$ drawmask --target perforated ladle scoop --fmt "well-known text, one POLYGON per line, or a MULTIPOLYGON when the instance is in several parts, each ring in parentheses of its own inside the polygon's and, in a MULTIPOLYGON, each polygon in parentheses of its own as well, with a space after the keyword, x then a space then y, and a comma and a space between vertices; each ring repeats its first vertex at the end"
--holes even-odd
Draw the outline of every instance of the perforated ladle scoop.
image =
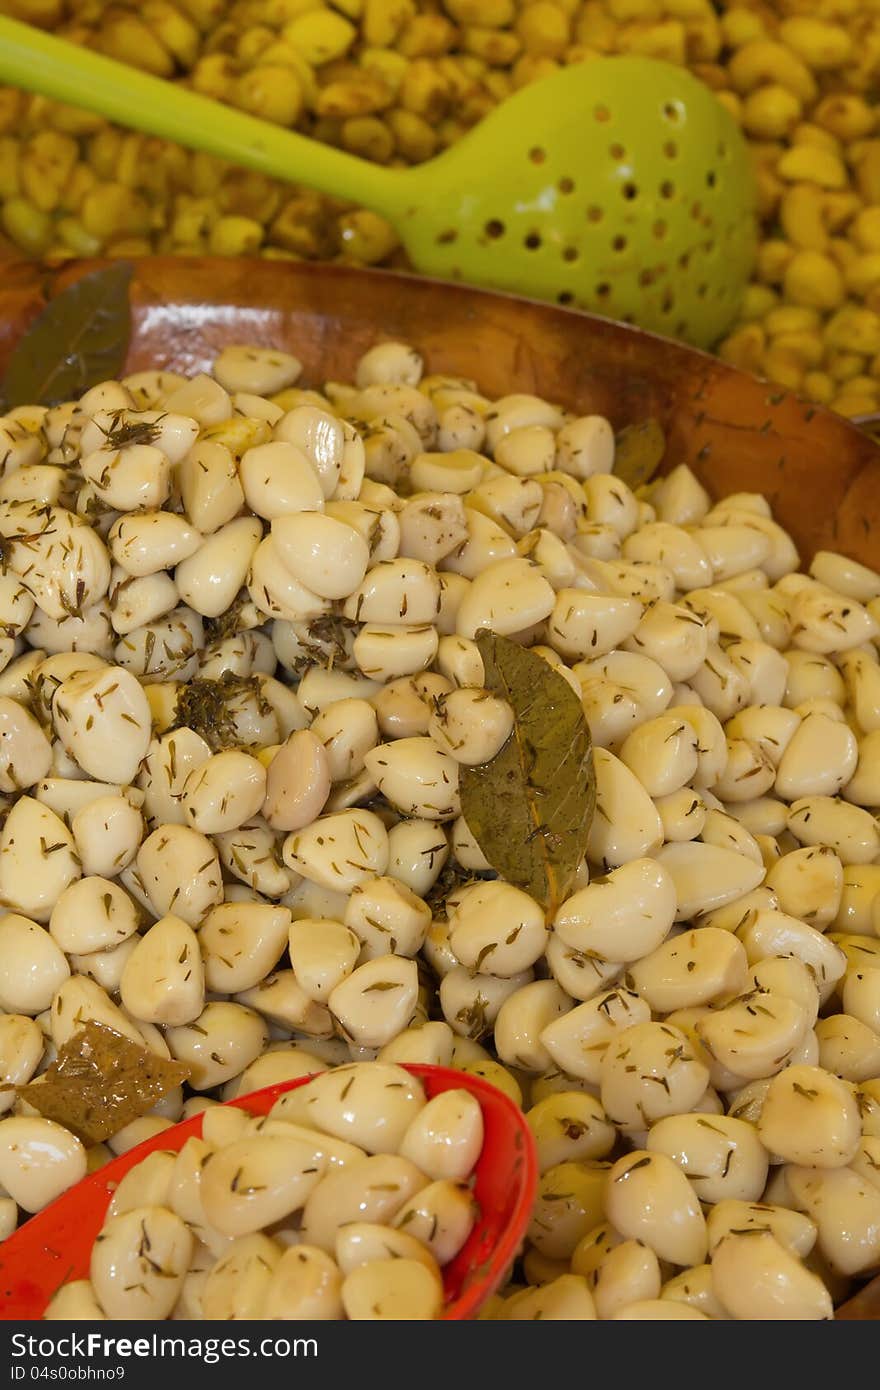
POLYGON ((754 183, 745 143, 732 117, 705 86, 683 69, 638 56, 598 58, 566 68, 515 93, 452 147, 428 162, 406 170, 387 169, 263 121, 7 18, 0 17, 0 80, 89 110, 121 124, 215 155, 267 175, 301 183, 374 209, 393 223, 414 266, 422 273, 527 294, 585 308, 708 347, 722 334, 735 315, 752 264, 755 246, 754 183))

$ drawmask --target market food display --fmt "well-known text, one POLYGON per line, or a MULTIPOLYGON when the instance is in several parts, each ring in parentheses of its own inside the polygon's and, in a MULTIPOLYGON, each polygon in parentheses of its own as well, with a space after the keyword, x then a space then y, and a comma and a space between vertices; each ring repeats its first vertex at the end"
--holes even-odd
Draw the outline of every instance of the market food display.
MULTIPOLYGON (((419 164, 453 142, 514 90, 564 65, 608 53, 636 53, 687 66, 711 87, 740 123, 751 144, 759 180, 763 243, 739 323, 719 347, 724 358, 851 416, 877 410, 880 348, 880 149, 871 97, 880 51, 880 18, 871 0, 786 0, 713 5, 709 0, 490 0, 431 3, 427 0, 346 0, 333 8, 316 0, 188 0, 106 5, 102 0, 7 0, 3 10, 158 75, 383 164, 419 164)), ((112 128, 94 117, 9 90, 0 93, 0 224, 10 252, 52 258, 106 254, 249 254, 399 266, 401 254, 390 226, 374 214, 224 166, 216 160, 112 128)))
POLYGON ((362 356, 353 380, 302 390, 295 356, 264 347, 226 346, 207 376, 142 371, 55 407, 17 406, 4 417, 0 525, 4 556, 0 860, 0 1055, 8 1089, 0 1095, 0 1180, 5 1234, 93 1169, 183 1117, 264 1085, 358 1061, 439 1063, 486 1077, 527 1109, 543 1173, 518 1281, 486 1309, 486 1317, 822 1317, 880 1263, 880 1017, 878 1013, 880 738, 880 575, 838 554, 819 552, 807 569, 760 495, 713 499, 684 464, 656 479, 657 429, 615 434, 608 422, 521 392, 489 401, 474 381, 427 375, 417 346, 384 341, 362 356), (162 1096, 123 1097, 135 1110, 58 1111, 58 1068, 88 1073, 80 1039, 94 1023, 152 1054, 162 1096))
POLYGON ((615 56, 564 69, 516 93, 490 113, 466 139, 416 169, 386 169, 269 123, 17 21, 0 16, 0 79, 58 102, 73 102, 134 129, 230 160, 266 176, 307 183, 334 197, 361 200, 391 221, 415 272, 594 311, 707 348, 721 337, 736 316, 755 262, 757 189, 746 144, 735 122, 706 86, 683 69, 648 58, 615 56))

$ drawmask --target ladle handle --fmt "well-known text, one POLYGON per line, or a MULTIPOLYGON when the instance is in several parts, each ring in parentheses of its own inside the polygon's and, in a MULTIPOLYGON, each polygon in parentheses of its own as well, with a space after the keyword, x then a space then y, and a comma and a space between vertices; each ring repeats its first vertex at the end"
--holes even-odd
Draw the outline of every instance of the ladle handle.
POLYGON ((133 128, 227 160, 260 173, 293 182, 301 182, 324 193, 350 200, 395 218, 400 208, 405 173, 390 171, 227 106, 9 18, 0 16, 0 81, 96 113, 124 127, 133 128))

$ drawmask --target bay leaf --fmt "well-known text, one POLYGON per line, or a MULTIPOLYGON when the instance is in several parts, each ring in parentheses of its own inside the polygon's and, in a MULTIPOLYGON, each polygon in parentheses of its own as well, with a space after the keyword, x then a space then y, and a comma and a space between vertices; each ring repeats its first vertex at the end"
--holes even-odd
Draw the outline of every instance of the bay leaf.
POLYGON ((481 629, 475 639, 484 663, 486 688, 510 704, 514 717, 513 733, 496 756, 484 765, 460 767, 460 792, 463 817, 492 869, 539 901, 550 917, 567 895, 576 872, 585 855, 589 831, 595 807, 596 788, 590 732, 579 700, 567 682, 541 657, 502 636, 481 629))
POLYGON ((161 1097, 189 1078, 190 1068, 181 1063, 164 1059, 103 1024, 89 1021, 60 1048, 56 1061, 35 1080, 16 1088, 17 1094, 47 1118, 65 1126, 86 1144, 100 1143, 148 1112, 161 1097))
POLYGON ((649 481, 655 474, 664 456, 666 448, 666 439, 664 431, 656 419, 651 418, 641 423, 626 426, 616 435, 613 473, 633 489, 649 481))
POLYGON ((120 375, 125 362, 131 331, 131 317, 128 293, 133 269, 130 263, 119 261, 82 277, 52 298, 18 343, 10 359, 0 393, 5 410, 26 404, 50 405, 79 397, 85 390, 98 383, 120 375))

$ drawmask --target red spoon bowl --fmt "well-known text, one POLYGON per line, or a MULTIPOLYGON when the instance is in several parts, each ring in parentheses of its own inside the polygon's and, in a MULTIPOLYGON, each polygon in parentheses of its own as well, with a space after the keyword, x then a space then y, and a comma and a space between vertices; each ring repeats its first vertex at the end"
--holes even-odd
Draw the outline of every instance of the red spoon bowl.
MULTIPOLYGON (((479 1218, 462 1250, 443 1270, 445 1298, 443 1320, 466 1320, 475 1317, 483 1303, 503 1285, 525 1234, 537 1188, 537 1161, 534 1141, 522 1112, 499 1090, 478 1077, 438 1066, 408 1065, 404 1068, 421 1081, 428 1099, 449 1090, 466 1089, 480 1104, 484 1126, 484 1143, 474 1171, 474 1195, 479 1207, 479 1218)), ((178 1152, 190 1137, 201 1135, 203 1117, 202 1113, 145 1141, 89 1175, 31 1219, 0 1246, 0 1320, 40 1320, 53 1295, 64 1283, 88 1277, 92 1246, 102 1226, 112 1196, 123 1176, 154 1150, 178 1152)), ((254 1115, 266 1115, 279 1096, 312 1080, 306 1076, 263 1089, 225 1103, 254 1115)))

